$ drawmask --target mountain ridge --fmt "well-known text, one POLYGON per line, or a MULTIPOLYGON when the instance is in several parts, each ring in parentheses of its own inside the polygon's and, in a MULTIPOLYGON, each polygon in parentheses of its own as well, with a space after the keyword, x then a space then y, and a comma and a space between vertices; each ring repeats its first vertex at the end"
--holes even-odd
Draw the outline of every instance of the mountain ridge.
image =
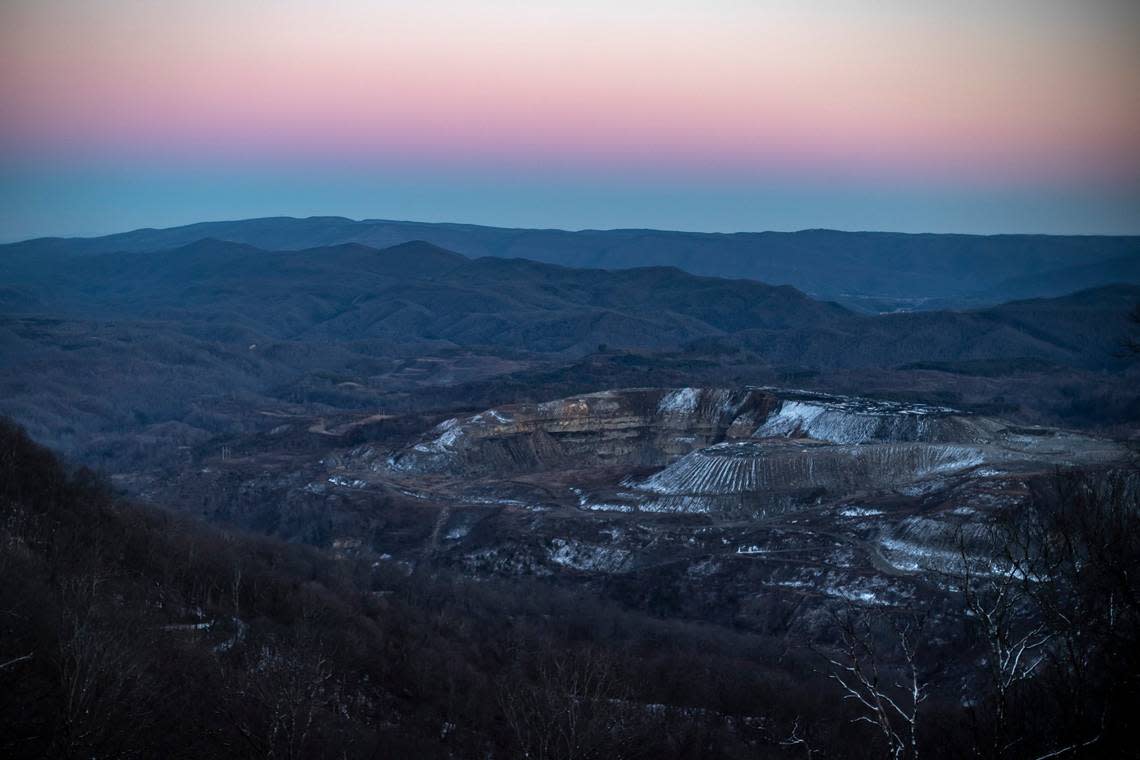
MULTIPOLYGON (((519 258, 483 257, 469 258, 425 241, 410 241, 380 250, 357 242, 296 250, 269 251, 246 243, 206 238, 176 248, 149 252, 92 254, 76 258, 65 252, 18 251, 0 259, 10 301, 31 303, 37 312, 96 319, 182 318, 192 312, 196 321, 238 320, 248 327, 272 337, 275 325, 294 321, 299 333, 277 333, 276 338, 299 337, 314 329, 333 341, 376 335, 366 331, 393 317, 392 307, 418 310, 419 323, 378 328, 393 340, 449 335, 462 346, 505 340, 519 348, 529 347, 523 334, 546 325, 555 334, 592 319, 633 319, 627 326, 655 324, 664 332, 657 335, 635 328, 643 337, 598 335, 597 342, 625 348, 676 346, 694 339, 739 335, 744 344, 756 349, 776 330, 811 345, 832 332, 842 340, 889 342, 934 328, 955 325, 980 339, 997 327, 1045 335, 1047 344, 1079 355, 1086 347, 1062 335, 1075 328, 1056 314, 1063 312, 1078 321, 1086 318, 1081 309, 1097 311, 1109 300, 1118 311, 1140 296, 1140 287, 1120 284, 1093 287, 1059 298, 1027 298, 991 307, 877 316, 859 314, 839 304, 814 298, 792 286, 692 274, 672 265, 657 265, 613 270, 571 267, 519 258), (360 323, 354 329, 345 321, 350 314, 360 323)), ((582 339, 561 341, 538 350, 594 349, 582 339)), ((1056 359, 1026 347, 1018 356, 1056 359)), ((931 360, 931 356, 909 355, 900 361, 931 360)))
POLYGON ((200 223, 164 229, 148 228, 94 238, 42 238, 0 246, 0 254, 16 251, 54 251, 75 254, 166 249, 204 237, 214 237, 273 250, 296 250, 355 242, 378 248, 419 239, 469 257, 523 258, 578 268, 624 269, 640 266, 671 265, 693 274, 755 280, 776 285, 789 284, 815 297, 839 301, 863 311, 990 305, 1015 298, 1068 293, 1074 267, 1083 272, 1080 287, 1106 284, 1120 277, 1140 282, 1140 267, 1128 263, 1140 259, 1140 236, 1000 234, 854 232, 820 229, 785 232, 708 233, 642 229, 576 230, 506 228, 454 223, 411 222, 322 216, 304 218, 280 217, 200 223), (1035 273, 1026 285, 1026 271, 1035 273))
POLYGON ((409 242, 380 250, 357 243, 270 252, 237 241, 201 240, 164 251, 78 255, 66 250, 8 250, 0 265, 0 409, 54 445, 93 460, 151 456, 147 439, 182 447, 225 431, 257 429, 261 413, 296 409, 429 408, 442 402, 493 403, 525 397, 548 385, 568 394, 619 384, 776 381, 800 375, 840 378, 884 377, 891 392, 912 393, 911 383, 937 383, 937 394, 956 396, 968 376, 970 404, 1006 406, 1005 393, 987 385, 986 377, 1020 377, 1034 420, 1102 419, 1100 395, 1129 385, 1128 363, 1117 355, 1129 328, 1127 314, 1140 299, 1140 285, 1108 286, 1054 299, 1031 299, 980 309, 871 315, 813 298, 791 286, 699 275, 666 265, 612 270, 574 268, 520 258, 468 258, 429 243, 409 242))

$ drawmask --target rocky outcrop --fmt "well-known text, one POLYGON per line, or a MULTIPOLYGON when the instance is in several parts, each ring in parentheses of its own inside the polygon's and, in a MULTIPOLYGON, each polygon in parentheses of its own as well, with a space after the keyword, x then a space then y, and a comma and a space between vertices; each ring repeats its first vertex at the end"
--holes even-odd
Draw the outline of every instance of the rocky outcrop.
POLYGON ((387 464, 394 471, 407 473, 504 474, 570 467, 597 466, 653 467, 665 465, 698 448, 716 443, 731 435, 739 435, 741 420, 764 419, 777 399, 761 391, 683 388, 679 389, 639 389, 601 392, 543 403, 507 406, 462 419, 454 418, 444 421, 411 447, 392 456, 387 464))

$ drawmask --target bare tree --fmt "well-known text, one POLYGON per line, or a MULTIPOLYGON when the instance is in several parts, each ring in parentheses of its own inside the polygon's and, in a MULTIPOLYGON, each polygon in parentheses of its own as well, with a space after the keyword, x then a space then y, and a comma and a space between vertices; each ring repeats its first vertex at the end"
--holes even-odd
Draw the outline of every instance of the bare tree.
POLYGON ((994 542, 1001 554, 983 571, 977 568, 977 561, 968 556, 963 542, 961 546, 961 571, 960 582, 966 616, 979 635, 986 652, 985 660, 993 695, 993 756, 1002 756, 1011 744, 1007 740, 1011 692, 1020 684, 1032 678, 1046 661, 1053 634, 1042 621, 1031 613, 1025 586, 1040 574, 1027 543, 1012 541, 1010 535, 994 530, 994 542))
POLYGON ((894 759, 908 758, 915 760, 919 757, 918 730, 921 704, 926 700, 928 684, 920 674, 917 660, 916 637, 922 626, 921 619, 896 620, 891 624, 898 647, 897 656, 902 663, 888 670, 878 649, 879 634, 863 616, 850 609, 836 619, 840 639, 838 654, 825 656, 831 667, 829 677, 839 685, 845 699, 856 703, 861 713, 853 722, 865 722, 876 727, 886 743, 887 755, 894 759))
POLYGON ((517 667, 499 692, 499 704, 521 756, 538 760, 584 760, 588 758, 620 757, 623 734, 628 727, 622 720, 626 712, 616 672, 610 660, 590 648, 577 652, 547 652, 537 657, 532 675, 517 667))
POLYGON ((32 660, 34 656, 34 652, 30 652, 30 653, 12 658, 6 661, 0 663, 0 671, 4 670, 24 662, 32 660))
POLYGON ((231 592, 233 604, 233 613, 235 618, 240 616, 240 604, 241 590, 243 575, 243 569, 240 561, 235 561, 231 581, 231 592))
MULTIPOLYGON (((1137 654, 1140 625, 1140 598, 1134 581, 1140 561, 1140 484, 1134 474, 1095 475, 1072 473, 1057 475, 1051 488, 1043 488, 1032 504, 993 527, 990 541, 992 559, 983 564, 962 554, 960 582, 967 620, 977 632, 985 649, 993 720, 990 754, 1005 757, 1016 745, 1023 754, 1036 745, 1043 758, 1059 757, 1095 745, 1128 720, 1128 714, 1111 720, 1127 704, 1140 696, 1140 658, 1137 654), (1014 701, 1021 690, 1039 703, 1044 698, 1057 711, 1051 723, 1014 734, 1017 724, 1011 713, 1014 701)), ((1024 722, 1027 717, 1023 707, 1016 722, 1024 722)))
POLYGON ((65 611, 60 629, 57 669, 60 693, 60 708, 54 732, 53 752, 62 756, 114 756, 127 754, 135 736, 143 729, 149 716, 146 705, 145 674, 133 635, 120 624, 104 625, 90 611, 70 609, 65 611))
POLYGON ((237 732, 250 756, 291 760, 314 757, 313 732, 321 711, 336 713, 341 706, 341 688, 321 641, 306 641, 290 647, 267 641, 257 650, 248 666, 231 682, 225 716, 237 732))
POLYGON ((788 748, 799 747, 803 748, 807 760, 812 760, 816 752, 806 737, 804 729, 801 726, 801 718, 797 716, 789 733, 788 736, 778 741, 779 746, 788 748))

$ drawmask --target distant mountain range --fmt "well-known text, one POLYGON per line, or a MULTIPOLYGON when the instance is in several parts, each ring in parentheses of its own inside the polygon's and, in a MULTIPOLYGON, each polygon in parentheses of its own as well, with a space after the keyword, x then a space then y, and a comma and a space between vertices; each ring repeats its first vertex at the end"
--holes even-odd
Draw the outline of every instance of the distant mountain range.
POLYGON ((599 348, 673 350, 698 345, 724 351, 748 348, 775 362, 827 367, 892 366, 901 362, 1030 357, 1079 366, 1108 365, 1125 325, 1123 315, 1140 297, 1140 286, 1112 285, 1053 300, 1028 301, 973 311, 944 311, 872 316, 811 298, 793 287, 693 275, 671 267, 643 267, 617 270, 575 269, 522 259, 468 258, 422 241, 378 250, 354 243, 301 250, 266 251, 246 244, 208 239, 173 249, 142 253, 73 253, 65 249, 10 248, 0 259, 0 274, 6 285, 0 296, 5 312, 89 320, 164 324, 207 337, 241 334, 246 342, 345 343, 364 342, 408 351, 458 347, 583 356, 599 348))
POLYGON ((790 287, 777 288, 754 282, 695 277, 669 267, 613 271, 572 269, 517 259, 470 259, 423 242, 405 243, 380 251, 353 243, 309 250, 267 252, 248 245, 205 239, 177 249, 151 253, 98 254, 79 257, 58 253, 38 252, 0 257, 8 292, 40 312, 84 318, 146 320, 239 328, 266 339, 298 341, 379 341, 390 344, 507 347, 537 352, 589 353, 600 343, 643 348, 675 347, 694 338, 751 329, 784 329, 820 327, 848 314, 841 306, 815 301, 790 287))
POLYGON ((154 251, 179 247, 207 238, 246 244, 268 250, 301 250, 352 243, 380 249, 419 239, 469 257, 520 258, 578 268, 622 269, 651 266, 671 266, 696 275, 756 280, 775 285, 790 285, 816 298, 838 301, 863 312, 984 306, 1019 298, 1053 296, 1119 282, 1140 283, 1140 237, 1008 235, 987 236, 834 231, 830 230, 721 234, 639 230, 576 231, 512 229, 456 224, 436 224, 380 220, 357 221, 339 217, 279 218, 210 222, 167 229, 147 229, 95 238, 47 238, 0 247, 0 253, 16 251, 64 252, 75 254, 154 251))
POLYGON ((871 315, 810 297, 791 286, 695 275, 667 265, 613 270, 574 268, 516 258, 467 257, 420 240, 378 249, 356 243, 268 251, 246 243, 204 238, 173 248, 140 251, 182 230, 82 241, 42 240, 0 249, 0 414, 9 414, 42 440, 92 460, 122 458, 129 445, 146 457, 156 441, 186 446, 218 432, 242 430, 299 410, 429 408, 441 393, 460 403, 497 403, 531 395, 544 384, 575 392, 606 384, 653 385, 726 379, 744 384, 805 373, 893 373, 931 370, 949 377, 938 386, 953 393, 955 372, 981 377, 1029 371, 1046 375, 1062 406, 1075 392, 1085 397, 1103 381, 1075 380, 1076 374, 1127 384, 1120 349, 1131 326, 1126 315, 1140 300, 1140 285, 1115 284, 1060 297, 1029 299, 981 309, 871 315))

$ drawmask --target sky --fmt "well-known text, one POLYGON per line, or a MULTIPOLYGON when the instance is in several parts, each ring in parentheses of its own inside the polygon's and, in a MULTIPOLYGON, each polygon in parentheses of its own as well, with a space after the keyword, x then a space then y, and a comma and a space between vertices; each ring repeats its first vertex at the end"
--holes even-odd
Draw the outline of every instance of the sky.
POLYGON ((481 0, 323 0, 1 0, 0 5, 0 241, 47 235, 91 235, 142 227, 274 215, 320 215, 567 228, 649 227, 708 231, 789 230, 820 227, 918 232, 1140 234, 1140 3, 1133 0, 620 0, 481 0))

